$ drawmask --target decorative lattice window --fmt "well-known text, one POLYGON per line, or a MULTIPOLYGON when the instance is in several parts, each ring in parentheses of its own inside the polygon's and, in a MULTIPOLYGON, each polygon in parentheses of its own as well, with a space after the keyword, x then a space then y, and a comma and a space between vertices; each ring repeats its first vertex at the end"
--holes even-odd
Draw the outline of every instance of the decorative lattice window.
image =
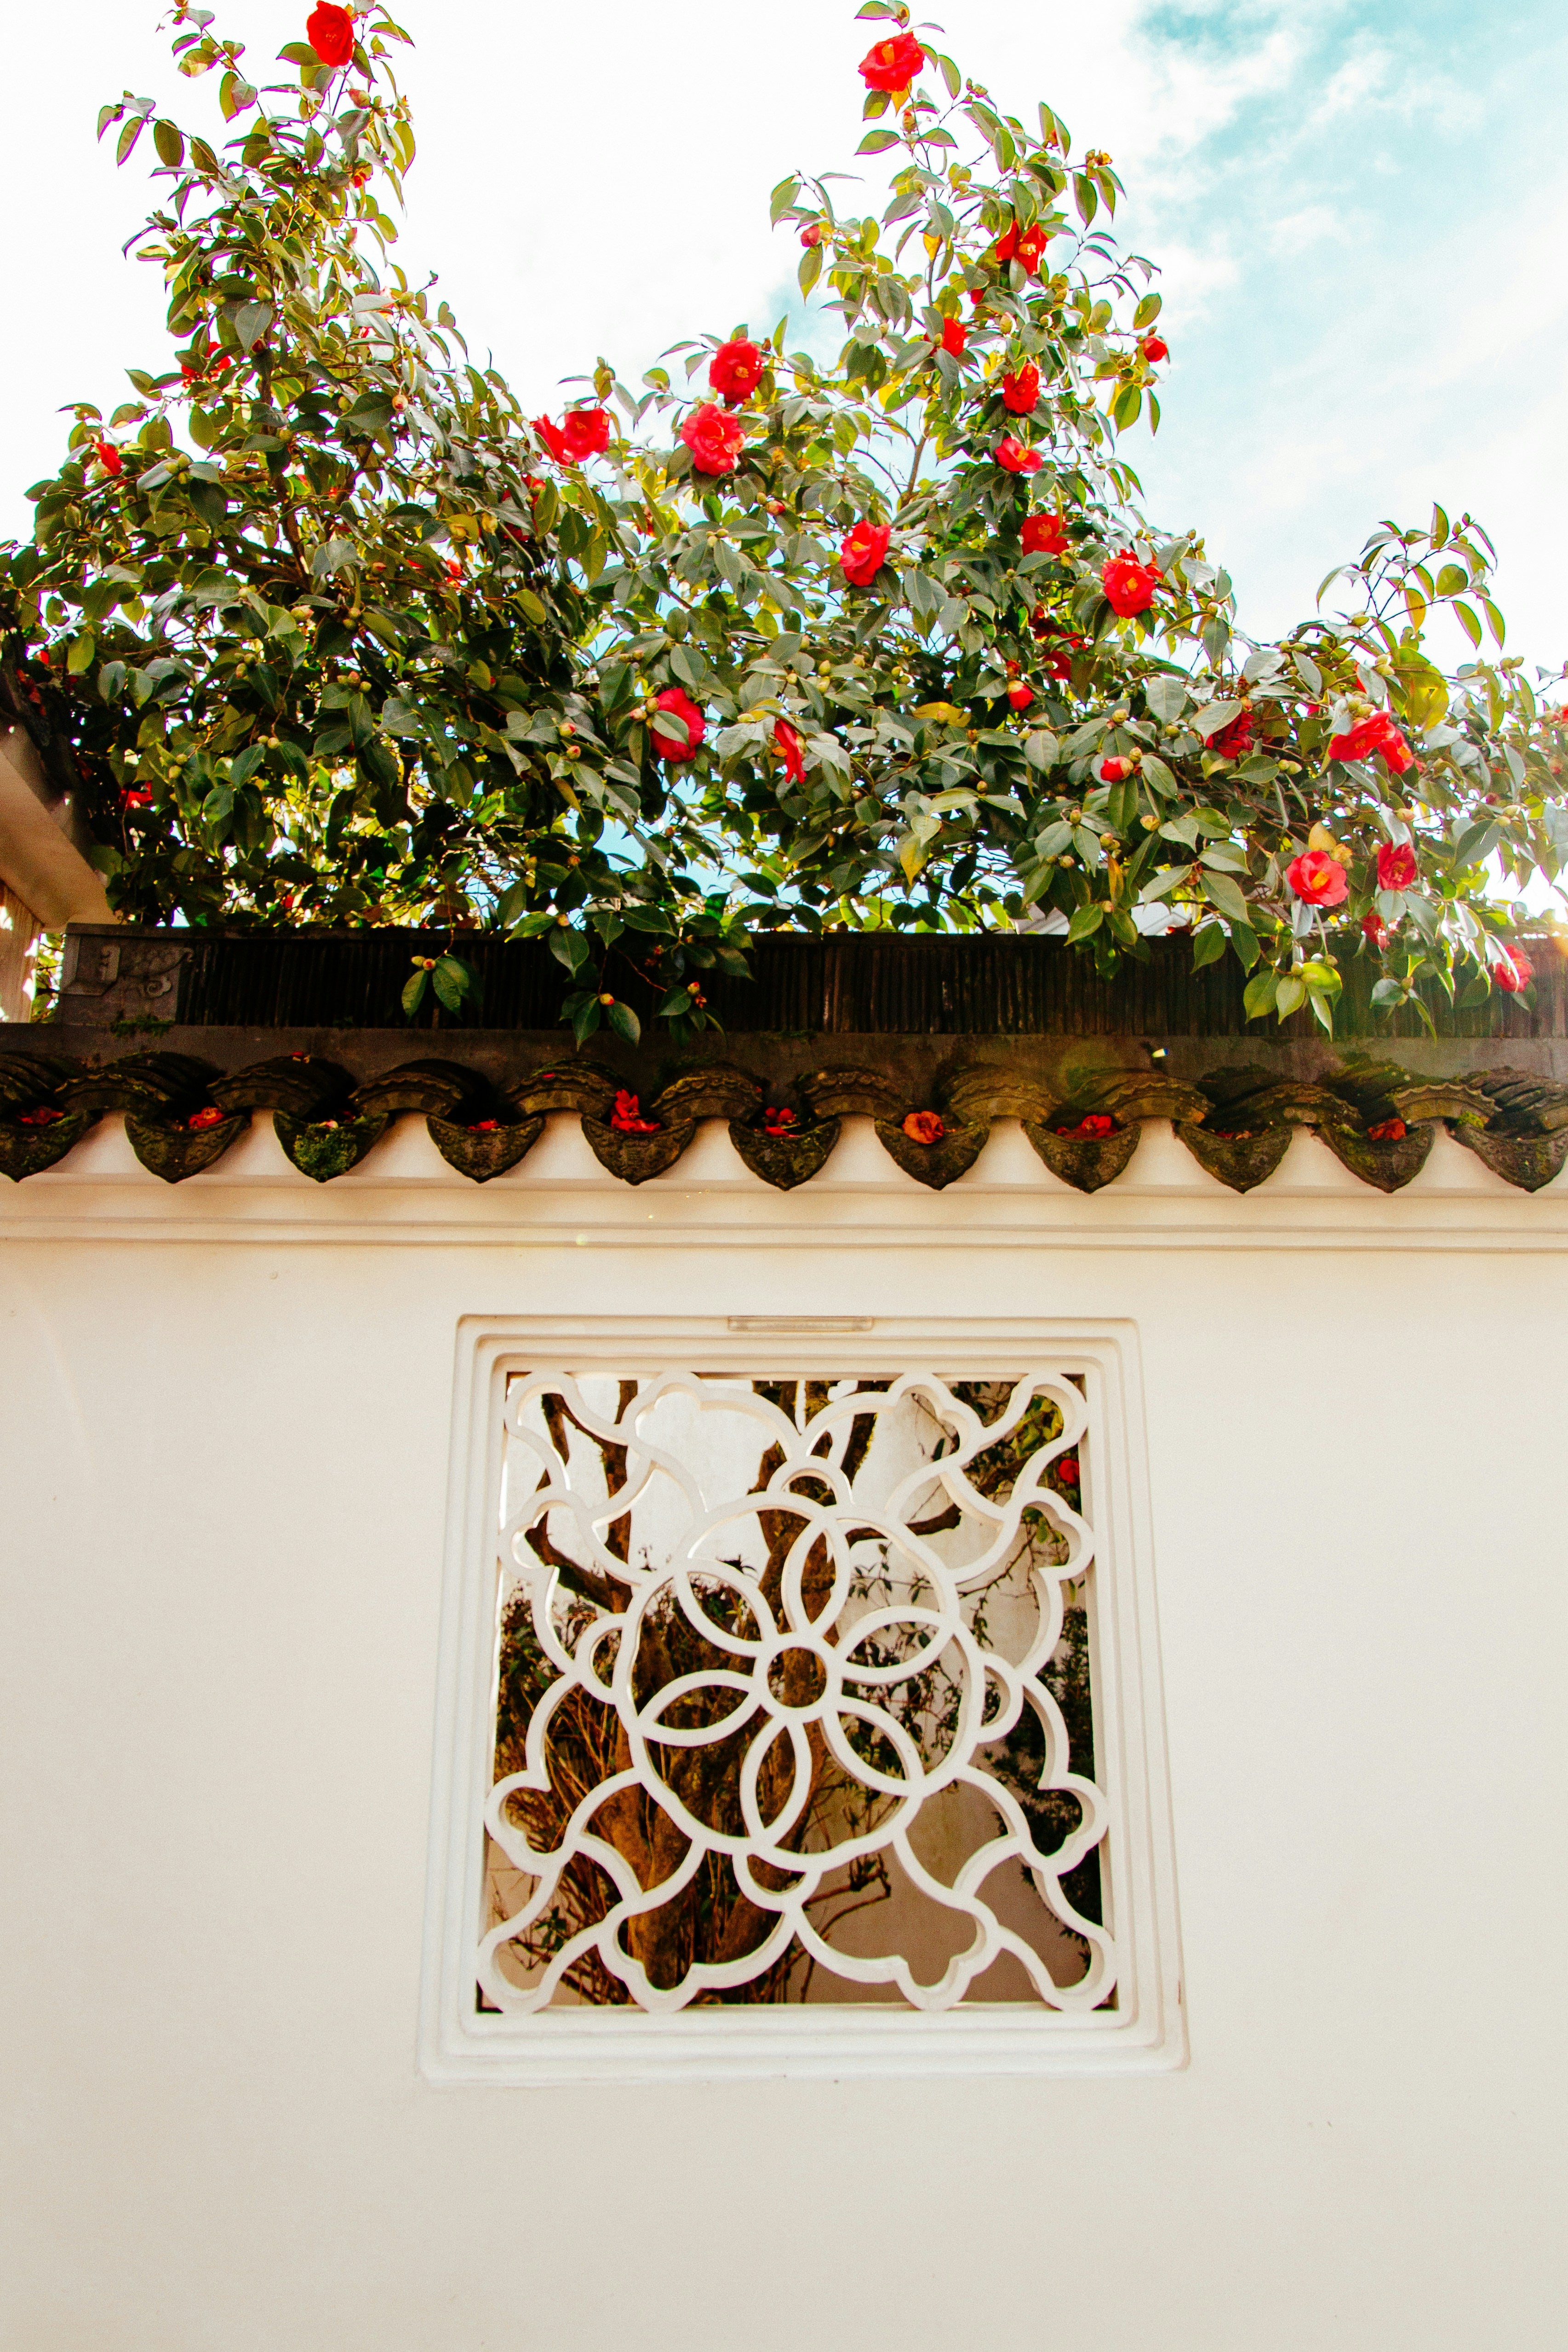
POLYGON ((796 2064, 1047 2064, 1097 2056, 1168 2063, 1180 2042, 1152 1853, 1147 1703, 1127 1478, 1125 1415, 1109 1391, 1106 1349, 900 1361, 897 1339, 773 1350, 761 1335, 677 1359, 629 1344, 524 1356, 488 1340, 476 1462, 455 1555, 461 1678, 470 1698, 445 1799, 435 2072, 497 2064, 518 2074, 796 2064), (1129 1742, 1128 1695, 1144 1710, 1129 1742))

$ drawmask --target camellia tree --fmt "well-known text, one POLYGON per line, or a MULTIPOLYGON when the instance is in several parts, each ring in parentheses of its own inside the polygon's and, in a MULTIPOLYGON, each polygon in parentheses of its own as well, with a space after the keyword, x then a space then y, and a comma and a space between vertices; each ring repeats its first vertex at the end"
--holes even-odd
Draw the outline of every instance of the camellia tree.
MULTIPOLYGON (((635 1037, 625 972, 653 982, 678 1032, 703 1024, 705 971, 738 970, 758 929, 1006 927, 1055 915, 1104 971, 1173 919, 1199 964, 1235 952, 1251 1014, 1332 1013, 1347 953, 1378 958, 1377 1005, 1425 1009, 1418 982, 1471 998, 1531 983, 1499 881, 1555 880, 1568 854, 1562 686, 1505 656, 1488 540, 1468 517, 1379 530, 1344 574, 1346 609, 1263 644, 1242 629, 1228 577, 1196 535, 1154 529, 1123 451, 1129 433, 1157 425, 1164 343, 1151 268, 1111 242, 1120 179, 1045 106, 1026 128, 885 0, 871 0, 862 154, 885 156, 886 202, 864 217, 837 212, 827 179, 790 178, 772 206, 799 238, 801 289, 837 318, 843 345, 831 366, 747 329, 687 339, 629 390, 603 362, 563 416, 524 420, 500 378, 467 363, 449 316, 382 258, 414 142, 386 60, 403 36, 384 15, 319 5, 285 57, 298 83, 258 91, 202 13, 175 9, 182 68, 216 72, 235 139, 221 152, 153 121, 169 196, 147 236, 169 279, 178 362, 107 422, 81 409, 60 477, 39 488, 37 541, 7 557, 11 666, 30 725, 66 744, 92 786, 114 903, 144 919, 479 923, 549 940, 576 982, 566 1009, 580 1039, 605 1022, 635 1037), (1476 656, 1446 675, 1426 635, 1446 613, 1476 656)), ((152 102, 105 110, 128 156, 152 102)), ((444 1003, 461 1003, 468 969, 452 954, 433 968, 444 1003)))

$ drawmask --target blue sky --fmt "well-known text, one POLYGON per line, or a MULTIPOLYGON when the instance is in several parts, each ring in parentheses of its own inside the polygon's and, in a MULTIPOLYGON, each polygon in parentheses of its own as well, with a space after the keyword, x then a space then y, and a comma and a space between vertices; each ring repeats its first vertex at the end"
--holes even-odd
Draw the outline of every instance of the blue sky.
MULTIPOLYGON (((1510 649, 1554 664, 1568 648, 1561 578, 1568 517, 1562 467, 1568 343, 1568 152, 1562 135, 1568 20, 1542 0, 1460 9, 1454 0, 1321 0, 1311 11, 1262 0, 1182 7, 1103 0, 1092 8, 952 0, 942 13, 949 47, 1016 112, 1046 96, 1079 139, 1109 148, 1129 188, 1121 235, 1163 267, 1172 359, 1162 434, 1129 444, 1160 520, 1200 528, 1237 576, 1246 623, 1263 635, 1310 611, 1318 580, 1384 515, 1424 520, 1433 499, 1477 512, 1499 544, 1510 649)), ((521 0, 408 1, 402 16, 420 44, 407 68, 421 137, 405 259, 437 270, 471 339, 540 402, 602 350, 632 369, 681 334, 775 316, 796 256, 766 227, 766 191, 789 168, 847 165, 859 131, 857 62, 871 34, 834 0, 795 0, 786 13, 676 0, 654 10, 610 0, 574 12, 521 0)), ((138 0, 74 0, 67 38, 54 11, 13 26, 0 115, 0 186, 9 220, 39 225, 8 257, 10 319, 25 328, 1 386, 0 529, 27 528, 23 489, 57 457, 59 404, 78 395, 115 403, 127 362, 158 362, 163 333, 156 282, 117 254, 144 205, 145 183, 92 143, 96 105, 124 88, 176 97, 188 121, 203 97, 171 78, 152 5, 138 0)), ((218 12, 261 61, 300 28, 308 0, 240 0, 218 12)))

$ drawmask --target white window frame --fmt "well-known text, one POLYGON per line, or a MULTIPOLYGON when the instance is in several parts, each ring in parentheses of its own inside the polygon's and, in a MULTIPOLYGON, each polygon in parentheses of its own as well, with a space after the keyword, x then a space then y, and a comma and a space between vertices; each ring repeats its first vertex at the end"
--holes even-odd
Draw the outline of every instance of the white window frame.
POLYGON ((1044 1318, 466 1316, 458 1327, 420 2042, 420 2070, 432 2083, 511 2084, 682 2079, 1089 2074, 1166 2071, 1187 2062, 1147 1483, 1141 1364, 1133 1323, 1044 1318), (1081 1378, 1090 1413, 1083 1511, 1096 1533, 1094 1651, 1096 1778, 1109 1802, 1108 1871, 1119 1957, 1117 2007, 1077 2014, 1031 2003, 963 2004, 936 2014, 880 2003, 699 2007, 670 2015, 568 2006, 517 2017, 476 2009, 474 1958, 485 1868, 483 1808, 492 1772, 495 1577, 506 1382, 511 1371, 555 1367, 627 1377, 681 1367, 769 1378, 837 1378, 926 1370, 945 1378, 1020 1378, 1036 1370, 1081 1378))

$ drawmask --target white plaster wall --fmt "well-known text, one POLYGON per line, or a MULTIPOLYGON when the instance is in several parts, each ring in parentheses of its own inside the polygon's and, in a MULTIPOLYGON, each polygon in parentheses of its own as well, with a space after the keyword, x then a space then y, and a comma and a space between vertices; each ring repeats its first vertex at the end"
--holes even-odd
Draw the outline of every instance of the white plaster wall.
POLYGON ((0 1444, 4 1447, 0 1773, 4 1879, 0 2344, 26 2352, 972 2352, 984 2342, 1136 2352, 1556 2352, 1563 2305, 1564 1605, 1563 1383, 1568 1191, 1516 1194, 1444 1138, 1416 1186, 1384 1201, 1302 1137, 1268 1186, 1237 1201, 1155 1132, 1120 1184, 1088 1201, 1053 1183, 1013 1130, 945 1195, 927 1195, 854 1129, 817 1183, 781 1197, 745 1175, 715 1126, 672 1174, 634 1192, 605 1177, 563 1120, 515 1174, 479 1192, 450 1174, 411 1120, 352 1176, 319 1190, 286 1166, 264 1120, 211 1174, 169 1189, 137 1169, 115 1121, 58 1170, 0 1198, 0 1444), (427 2084, 415 2062, 454 1332, 464 1313, 891 1314, 1131 1317, 1142 1338, 1192 2064, 1136 2078, 478 2088, 427 2084))

